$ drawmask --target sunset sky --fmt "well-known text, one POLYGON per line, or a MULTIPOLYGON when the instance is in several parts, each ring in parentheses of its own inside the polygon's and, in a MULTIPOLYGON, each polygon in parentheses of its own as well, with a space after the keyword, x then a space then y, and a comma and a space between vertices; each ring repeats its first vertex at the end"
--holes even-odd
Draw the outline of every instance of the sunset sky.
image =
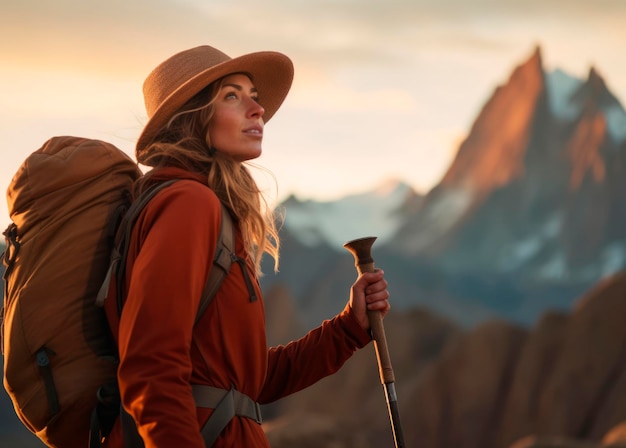
MULTIPOLYGON (((485 101, 499 84, 505 83, 514 67, 527 59, 539 44, 547 70, 558 67, 579 78, 585 77, 593 64, 622 103, 626 103, 626 1, 616 0, 265 0, 111 0, 96 2, 85 0, 3 0, 0 9, 0 140, 1 144, 0 183, 3 192, 22 160, 51 136, 69 134, 108 140, 132 155, 135 140, 146 119, 141 91, 143 80, 153 67, 175 52, 201 44, 210 44, 233 56, 261 50, 282 51, 293 59, 296 72, 293 88, 283 107, 265 129, 264 154, 257 162, 275 175, 279 190, 269 189, 270 196, 280 199, 293 192, 302 198, 327 199, 372 188, 390 178, 403 178, 423 194, 440 179, 485 101)), ((4 200, 0 202, 0 225, 3 229, 9 221, 4 200)), ((270 186, 268 175, 258 174, 261 184, 270 186)))

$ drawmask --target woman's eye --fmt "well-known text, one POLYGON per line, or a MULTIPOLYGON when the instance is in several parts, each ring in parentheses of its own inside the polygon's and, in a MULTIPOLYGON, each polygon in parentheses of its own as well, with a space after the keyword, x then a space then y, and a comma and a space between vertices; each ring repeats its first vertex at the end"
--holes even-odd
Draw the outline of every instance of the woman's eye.
POLYGON ((226 92, 225 98, 228 99, 234 98, 235 99, 237 98, 237 94, 234 92, 228 92, 227 94, 226 92))
POLYGON ((258 96, 254 96, 252 97, 253 101, 254 101, 258 103, 259 103, 259 98, 258 96))

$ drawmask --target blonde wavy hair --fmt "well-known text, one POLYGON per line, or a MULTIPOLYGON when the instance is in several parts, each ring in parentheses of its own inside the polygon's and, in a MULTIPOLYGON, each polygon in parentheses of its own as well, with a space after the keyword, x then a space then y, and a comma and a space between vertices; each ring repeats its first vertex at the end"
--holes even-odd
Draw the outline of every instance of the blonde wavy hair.
POLYGON ((276 222, 276 215, 267 202, 245 163, 239 162, 212 147, 208 130, 214 111, 213 105, 223 84, 222 78, 208 86, 186 103, 170 120, 140 156, 139 162, 155 168, 140 179, 137 185, 137 192, 143 191, 150 182, 150 174, 162 167, 174 166, 206 175, 208 185, 230 212, 239 225, 247 252, 254 264, 257 276, 261 276, 261 259, 264 252, 274 257, 274 270, 278 271, 280 242, 276 222))

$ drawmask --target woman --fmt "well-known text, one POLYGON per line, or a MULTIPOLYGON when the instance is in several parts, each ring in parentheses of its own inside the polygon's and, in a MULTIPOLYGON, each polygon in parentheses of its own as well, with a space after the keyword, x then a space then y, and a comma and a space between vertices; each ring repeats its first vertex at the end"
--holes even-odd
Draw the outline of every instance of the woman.
MULTIPOLYGON (((105 308, 119 347, 120 363, 118 376, 123 405, 135 423, 147 448, 200 447, 211 446, 211 437, 216 438, 215 447, 269 447, 261 425, 258 404, 268 403, 304 388, 337 371, 353 352, 370 341, 366 308, 386 314, 389 309, 387 285, 381 271, 361 275, 353 285, 344 311, 297 341, 267 350, 265 335, 264 307, 258 282, 261 255, 266 252, 273 256, 277 267, 279 240, 273 217, 244 163, 261 155, 264 124, 273 116, 289 91, 293 75, 292 62, 284 55, 272 52, 255 53, 232 59, 213 47, 201 46, 176 54, 157 67, 145 80, 144 93, 149 120, 136 144, 137 161, 153 168, 137 185, 139 191, 169 179, 180 179, 160 192, 144 209, 133 231, 124 285, 126 299, 122 316, 118 321, 115 299, 107 298, 105 308), (236 260, 210 305, 194 325, 202 290, 210 271, 224 205, 235 221, 236 260), (223 396, 236 403, 235 416, 215 410, 223 396), (203 403, 196 392, 206 389, 220 392, 203 403), (210 430, 200 433, 208 419, 210 430)), ((122 447, 121 425, 117 423, 106 444, 110 448, 122 447)))

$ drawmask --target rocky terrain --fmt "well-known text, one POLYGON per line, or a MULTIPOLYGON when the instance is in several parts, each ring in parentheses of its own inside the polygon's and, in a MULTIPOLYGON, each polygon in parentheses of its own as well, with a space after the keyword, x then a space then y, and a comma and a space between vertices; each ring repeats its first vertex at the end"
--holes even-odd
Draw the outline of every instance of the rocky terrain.
MULTIPOLYGON (((626 273, 608 278, 581 297, 570 312, 546 312, 531 329, 500 320, 489 321, 469 330, 463 330, 450 322, 423 311, 405 312, 388 316, 385 325, 394 368, 404 434, 407 446, 424 448, 577 447, 626 446, 626 328, 623 323, 626 312, 626 273)), ((375 447, 393 447, 382 386, 379 381, 374 352, 368 347, 355 355, 339 373, 269 409, 280 417, 267 423, 266 428, 275 448, 300 446, 375 447)))

